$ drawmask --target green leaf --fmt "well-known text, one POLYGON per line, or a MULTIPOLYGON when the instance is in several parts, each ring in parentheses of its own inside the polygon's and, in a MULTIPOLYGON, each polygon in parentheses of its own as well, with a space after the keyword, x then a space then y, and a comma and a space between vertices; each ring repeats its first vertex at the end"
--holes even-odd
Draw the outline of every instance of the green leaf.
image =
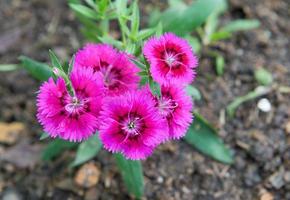
POLYGON ((62 66, 59 60, 55 54, 52 50, 49 50, 49 54, 52 66, 53 67, 55 67, 63 71, 64 71, 62 66))
POLYGON ((190 127, 185 137, 185 139, 188 143, 192 145, 198 150, 206 155, 207 155, 216 160, 224 163, 229 164, 233 163, 233 160, 232 155, 229 149, 224 145, 222 141, 218 136, 216 130, 200 115, 196 113, 195 112, 195 117, 194 121, 190 127))
POLYGON ((169 7, 178 7, 185 8, 187 5, 181 0, 168 0, 169 7))
POLYGON ((233 35, 229 32, 223 31, 220 31, 216 32, 212 34, 210 39, 211 41, 212 42, 224 39, 227 39, 231 37, 233 35))
POLYGON ((255 78, 258 83, 262 85, 266 85, 265 86, 269 85, 273 82, 273 78, 271 73, 265 69, 261 67, 256 70, 255 71, 255 78))
POLYGON ((118 17, 125 17, 127 14, 127 1, 129 0, 116 0, 115 2, 118 15, 120 16, 118 17))
POLYGON ((260 22, 257 20, 234 20, 236 21, 232 21, 222 28, 219 30, 225 32, 230 32, 230 33, 239 31, 243 31, 252 29, 256 28, 260 26, 260 22))
POLYGON ((97 133, 84 142, 79 145, 77 150, 76 157, 72 164, 71 163, 71 167, 74 167, 82 164, 88 161, 97 155, 97 154, 102 147, 102 145, 101 141, 100 141, 97 133))
POLYGON ((148 29, 144 29, 140 31, 139 32, 137 36, 137 39, 138 41, 147 39, 148 38, 153 35, 156 31, 154 28, 150 28, 148 29))
POLYGON ((212 13, 208 18, 205 25, 204 32, 203 40, 204 44, 208 45, 209 43, 210 45, 212 35, 216 30, 217 27, 219 22, 218 19, 218 15, 219 17, 218 13, 214 12, 216 13, 212 13))
POLYGON ((49 138, 49 135, 47 133, 43 132, 40 137, 39 140, 46 140, 44 139, 49 138))
POLYGON ((162 35, 163 33, 163 26, 161 22, 160 21, 156 27, 156 36, 158 36, 158 37, 162 35))
POLYGON ((68 69, 67 73, 70 74, 73 68, 75 60, 75 55, 73 55, 69 63, 68 69))
POLYGON ((20 58, 19 58, 24 68, 35 78, 41 81, 45 81, 50 77, 53 75, 51 69, 47 64, 36 61, 24 56, 20 56, 20 58))
POLYGON ((142 169, 142 165, 140 161, 127 160, 120 154, 115 154, 115 160, 116 158, 117 165, 120 171, 124 182, 127 188, 127 190, 137 198, 139 199, 142 197, 144 189, 143 173, 142 169))
POLYGON ((85 17, 90 18, 88 19, 98 20, 99 18, 98 13, 92 9, 80 4, 77 4, 71 3, 68 5, 72 8, 71 9, 85 17))
POLYGON ((151 77, 149 77, 149 83, 150 89, 153 95, 159 97, 161 97, 161 89, 159 84, 153 81, 151 77))
POLYGON ((68 3, 80 4, 81 2, 81 0, 68 0, 68 3))
POLYGON ((216 71, 219 76, 223 75, 224 71, 225 63, 224 57, 220 55, 219 54, 216 58, 216 64, 215 62, 216 67, 216 71))
POLYGON ((123 48, 122 44, 123 43, 119 41, 114 39, 114 38, 107 36, 101 36, 103 37, 98 37, 98 38, 101 42, 110 44, 116 47, 116 48, 121 49, 123 48))
POLYGON ((148 75, 147 71, 142 71, 138 73, 139 76, 148 77, 148 75))
POLYGON ((162 22, 164 29, 165 32, 173 32, 179 35, 185 35, 190 32, 194 29, 198 27, 205 22, 209 15, 215 11, 223 5, 224 5, 224 0, 198 0, 194 2, 189 6, 182 6, 172 7, 167 10, 162 14, 161 15, 159 19, 156 19, 155 23, 152 24, 155 25, 160 21, 162 22))
POLYGON ((108 0, 99 0, 98 2, 96 1, 98 3, 96 3, 98 6, 101 13, 104 13, 107 9, 110 1, 108 0))
POLYGON ((201 94, 199 90, 195 87, 191 85, 188 85, 186 88, 186 90, 187 94, 193 97, 193 99, 197 100, 201 100, 201 94))
POLYGON ((132 20, 131 24, 132 22, 131 32, 133 37, 136 37, 138 33, 140 21, 140 15, 139 11, 138 2, 139 1, 135 0, 133 4, 132 16, 131 20, 132 20))
POLYGON ((137 46, 136 43, 130 43, 126 44, 126 46, 125 51, 130 54, 133 55, 135 55, 135 53, 137 49, 136 50, 137 46))
POLYGON ((96 6, 96 2, 95 4, 94 0, 85 0, 86 3, 91 7, 95 9, 98 8, 96 6))
POLYGON ((130 58, 128 59, 132 62, 138 67, 143 70, 146 70, 147 69, 146 65, 139 61, 133 58, 130 58))
POLYGON ((17 69, 19 69, 19 65, 15 64, 0 64, 0 72, 13 71, 17 69))
POLYGON ((77 146, 78 144, 79 143, 74 143, 66 141, 60 139, 56 139, 49 143, 42 153, 42 159, 45 161, 49 161, 61 154, 64 150, 71 149, 77 146))

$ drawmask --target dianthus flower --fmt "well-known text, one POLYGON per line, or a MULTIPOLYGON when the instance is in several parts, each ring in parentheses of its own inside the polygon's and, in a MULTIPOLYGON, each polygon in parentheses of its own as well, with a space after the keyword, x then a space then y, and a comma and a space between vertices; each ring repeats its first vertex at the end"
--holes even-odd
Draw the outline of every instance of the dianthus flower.
POLYGON ((136 89, 138 85, 139 79, 138 74, 139 70, 128 58, 130 55, 120 52, 113 48, 112 46, 103 44, 87 44, 84 48, 79 50, 76 55, 74 63, 74 68, 92 68, 96 73, 100 73, 103 78, 103 82, 106 89, 107 95, 118 95, 132 89, 136 89))
POLYGON ((171 33, 166 33, 159 38, 153 37, 146 42, 143 49, 143 53, 150 64, 150 71, 152 76, 155 81, 161 84, 166 84, 169 82, 173 82, 181 84, 186 84, 191 82, 195 77, 195 72, 194 70, 197 66, 198 62, 197 58, 194 54, 191 47, 187 41, 171 33))
POLYGON ((98 77, 94 74, 92 69, 78 69, 71 72, 70 79, 75 95, 70 95, 63 78, 58 78, 56 82, 51 78, 41 86, 37 99, 37 118, 44 128, 45 131, 53 138, 57 137, 74 142, 83 140, 94 134, 98 126, 98 118, 102 103, 103 86, 101 81, 97 81, 98 77))
POLYGON ((192 109, 193 105, 192 104, 192 100, 185 92, 183 87, 177 86, 172 84, 170 85, 161 85, 161 97, 156 99, 157 103, 156 106, 158 109, 160 114, 167 120, 169 131, 169 139, 178 139, 182 137, 186 134, 187 130, 192 122, 193 118, 192 109))
POLYGON ((101 117, 102 124, 100 126, 100 138, 104 146, 104 148, 113 153, 118 152, 123 154, 128 159, 136 160, 143 159, 149 156, 157 145, 165 141, 168 136, 168 131, 166 121, 158 112, 155 106, 155 102, 151 96, 142 91, 131 91, 123 95, 107 99, 102 108, 101 117))

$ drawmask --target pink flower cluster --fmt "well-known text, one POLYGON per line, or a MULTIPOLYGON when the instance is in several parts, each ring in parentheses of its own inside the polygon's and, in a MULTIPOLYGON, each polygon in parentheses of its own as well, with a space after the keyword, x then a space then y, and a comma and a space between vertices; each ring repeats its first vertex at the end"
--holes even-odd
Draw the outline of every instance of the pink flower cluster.
POLYGON ((195 69, 197 65, 197 60, 189 44, 184 40, 168 32, 159 38, 152 37, 144 44, 143 53, 150 66, 151 77, 161 86, 161 96, 157 97, 152 94, 148 86, 139 87, 139 68, 130 61, 133 56, 115 49, 109 45, 99 44, 89 44, 77 52, 72 72, 68 75, 71 87, 67 87, 68 83, 61 77, 55 81, 51 78, 41 86, 37 100, 37 117, 47 133, 53 138, 58 137, 70 141, 77 142, 87 139, 97 131, 105 149, 111 152, 121 153, 128 159, 138 160, 147 158, 158 145, 171 139, 178 139, 184 136, 193 119, 192 114, 192 99, 184 92, 185 85, 190 83, 195 77, 195 69))

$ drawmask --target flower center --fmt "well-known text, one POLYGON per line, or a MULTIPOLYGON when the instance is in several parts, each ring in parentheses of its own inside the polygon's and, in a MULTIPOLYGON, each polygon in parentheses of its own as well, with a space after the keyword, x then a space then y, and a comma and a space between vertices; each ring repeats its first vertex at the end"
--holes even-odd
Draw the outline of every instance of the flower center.
POLYGON ((115 85, 118 81, 118 75, 116 71, 112 69, 114 67, 111 65, 108 66, 100 68, 100 72, 101 72, 103 76, 103 80, 106 87, 110 87, 115 85))
POLYGON ((159 112, 162 116, 167 117, 178 107, 178 103, 175 101, 171 99, 167 98, 161 97, 158 102, 158 106, 159 112))
POLYGON ((165 58, 166 65, 167 63, 170 67, 174 65, 176 61, 175 55, 172 53, 166 53, 165 58))
POLYGON ((68 102, 65 106, 65 109, 69 114, 74 115, 78 115, 82 113, 82 111, 83 113, 87 102, 89 101, 85 99, 79 99, 76 97, 72 97, 71 99, 70 97, 69 104, 68 102))
POLYGON ((123 126, 122 125, 122 130, 123 130, 127 137, 131 137, 136 136, 140 134, 141 122, 140 123, 141 119, 138 117, 130 117, 129 115, 128 119, 124 120, 122 124, 123 126))

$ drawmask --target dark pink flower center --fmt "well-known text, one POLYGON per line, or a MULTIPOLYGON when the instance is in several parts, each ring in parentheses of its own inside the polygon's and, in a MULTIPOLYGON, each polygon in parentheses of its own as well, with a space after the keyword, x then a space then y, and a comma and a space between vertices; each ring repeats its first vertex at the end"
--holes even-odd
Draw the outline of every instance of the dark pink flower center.
POLYGON ((78 116, 85 112, 87 112, 86 111, 88 107, 88 99, 83 99, 75 97, 68 97, 67 101, 65 105, 65 109, 68 114, 73 117, 78 116))
POLYGON ((167 117, 169 117, 174 111, 178 106, 178 103, 175 101, 169 98, 165 97, 161 97, 158 101, 158 106, 159 112, 162 116, 167 117))
POLYGON ((134 137, 140 135, 142 130, 142 119, 140 117, 132 115, 129 114, 127 118, 124 119, 121 123, 121 128, 126 136, 126 138, 131 137, 129 138, 134 137))
POLYGON ((164 59, 166 63, 170 68, 175 66, 178 65, 178 59, 176 55, 176 54, 169 52, 170 53, 165 52, 164 57, 164 59))
POLYGON ((109 89, 114 89, 114 88, 119 86, 119 84, 122 84, 121 78, 120 71, 115 68, 114 67, 112 64, 108 64, 108 63, 104 61, 100 61, 100 62, 98 65, 94 66, 94 71, 99 71, 103 76, 104 85, 109 89))
POLYGON ((155 49, 155 54, 159 61, 161 71, 166 74, 174 73, 175 75, 182 74, 183 74, 185 69, 187 66, 187 58, 186 54, 182 51, 181 47, 178 46, 174 44, 173 44, 168 43, 163 45, 159 46, 155 49))

